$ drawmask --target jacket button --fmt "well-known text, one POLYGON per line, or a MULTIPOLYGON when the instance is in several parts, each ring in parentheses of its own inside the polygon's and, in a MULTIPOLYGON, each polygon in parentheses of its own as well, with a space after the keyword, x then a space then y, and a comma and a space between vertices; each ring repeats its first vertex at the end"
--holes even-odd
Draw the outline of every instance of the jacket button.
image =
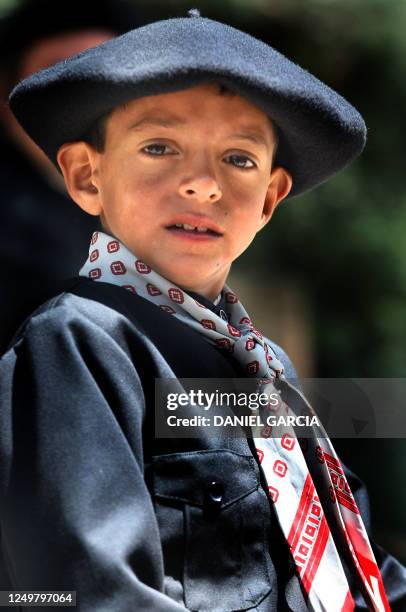
POLYGON ((224 486, 222 482, 216 481, 212 481, 207 485, 205 493, 205 504, 207 508, 213 510, 220 509, 223 498, 224 492, 224 486))

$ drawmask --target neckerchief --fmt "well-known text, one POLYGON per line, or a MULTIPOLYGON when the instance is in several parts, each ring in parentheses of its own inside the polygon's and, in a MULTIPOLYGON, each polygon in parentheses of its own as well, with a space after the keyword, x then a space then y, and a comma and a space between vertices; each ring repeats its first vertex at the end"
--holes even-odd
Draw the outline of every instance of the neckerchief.
MULTIPOLYGON (((301 440, 292 425, 273 433, 271 427, 254 427, 252 431, 258 459, 265 476, 269 496, 273 503, 279 523, 287 541, 310 609, 319 612, 351 612, 355 607, 338 550, 341 545, 358 579, 364 598, 371 610, 378 612, 390 611, 381 576, 360 513, 332 444, 322 426, 312 427, 310 438, 301 440)), ((92 237, 88 258, 79 274, 94 280, 118 285, 144 298, 199 332, 211 343, 234 356, 244 368, 246 376, 258 378, 258 388, 270 395, 275 390, 281 397, 277 405, 266 408, 276 414, 294 415, 299 410, 303 415, 314 416, 314 411, 302 394, 285 379, 283 365, 270 344, 255 327, 235 293, 226 284, 223 289, 228 317, 222 318, 180 288, 158 274, 116 239, 102 232, 95 232, 92 237), (282 399, 282 392, 289 398, 288 402, 282 399)))

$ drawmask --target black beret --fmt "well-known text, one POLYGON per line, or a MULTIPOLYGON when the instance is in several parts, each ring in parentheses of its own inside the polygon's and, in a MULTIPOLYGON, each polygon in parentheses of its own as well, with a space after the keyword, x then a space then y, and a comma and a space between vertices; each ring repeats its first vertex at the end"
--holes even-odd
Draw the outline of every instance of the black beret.
POLYGON ((280 139, 275 162, 289 170, 293 178, 292 196, 313 188, 340 170, 360 154, 365 144, 366 128, 361 115, 344 98, 268 45, 243 32, 190 11, 189 17, 158 21, 136 29, 32 75, 16 86, 10 97, 10 107, 24 128, 55 164, 58 149, 64 143, 81 139, 96 119, 115 107, 134 98, 188 88, 206 80, 216 80, 233 89, 265 111, 278 127, 280 139))
POLYGON ((18 4, 16 8, 0 19, 0 67, 7 69, 20 57, 23 52, 35 42, 50 35, 77 30, 92 29, 104 29, 116 34, 121 34, 140 25, 142 21, 133 0, 71 0, 64 2, 62 10, 60 3, 53 0, 25 0, 18 4))

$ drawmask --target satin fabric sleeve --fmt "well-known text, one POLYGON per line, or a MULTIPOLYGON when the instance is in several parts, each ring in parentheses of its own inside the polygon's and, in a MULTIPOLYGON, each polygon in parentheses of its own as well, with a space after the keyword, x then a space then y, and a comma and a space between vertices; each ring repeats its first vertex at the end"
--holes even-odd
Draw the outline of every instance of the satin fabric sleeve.
POLYGON ((176 612, 187 609, 164 594, 164 575, 161 544, 151 497, 144 480, 142 428, 145 414, 145 401, 139 376, 127 351, 103 328, 82 314, 63 305, 32 318, 16 345, 0 360, 0 517, 2 551, 5 568, 14 590, 77 590, 77 610, 84 612, 139 612, 143 611, 176 612))

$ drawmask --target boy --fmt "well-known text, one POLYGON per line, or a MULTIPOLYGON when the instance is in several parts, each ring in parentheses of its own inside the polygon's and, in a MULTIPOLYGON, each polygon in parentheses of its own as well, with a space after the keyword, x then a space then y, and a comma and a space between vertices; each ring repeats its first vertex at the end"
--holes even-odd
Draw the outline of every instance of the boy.
POLYGON ((302 449, 293 431, 281 440, 255 430, 254 437, 211 437, 203 427, 195 438, 154 438, 154 379, 254 377, 265 388, 279 386, 289 410, 312 411, 286 379, 295 375, 284 352, 256 331, 238 299, 225 283, 231 264, 270 219, 279 201, 319 184, 354 158, 364 146, 365 127, 359 114, 338 95, 262 42, 190 11, 189 18, 159 22, 134 31, 30 77, 14 90, 10 104, 20 123, 62 171, 70 195, 87 213, 100 216, 104 231, 94 233, 87 262, 67 290, 33 314, 4 358, 1 369, 1 472, 3 563, 2 589, 76 590, 80 610, 138 611, 215 610, 316 610, 389 609, 387 595, 395 606, 405 604, 404 570, 394 559, 375 548, 387 593, 356 504, 367 523, 365 494, 357 478, 347 471, 350 490, 329 441, 314 436, 302 449), (334 487, 326 464, 332 464, 344 490, 334 487))

